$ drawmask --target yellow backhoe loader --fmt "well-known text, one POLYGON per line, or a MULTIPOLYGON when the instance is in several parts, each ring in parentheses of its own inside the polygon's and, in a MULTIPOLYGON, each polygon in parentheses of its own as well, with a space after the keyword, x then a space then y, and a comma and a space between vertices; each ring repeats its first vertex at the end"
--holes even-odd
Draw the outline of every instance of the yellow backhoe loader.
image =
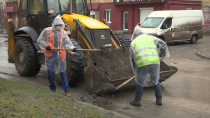
MULTIPOLYGON (((109 88, 118 86, 130 78, 134 76, 130 65, 129 54, 129 46, 131 42, 130 40, 125 40, 116 35, 106 22, 106 20, 99 21, 90 17, 90 13, 88 9, 86 0, 21 0, 19 7, 19 17, 18 30, 13 32, 10 24, 8 24, 8 34, 9 40, 8 44, 9 48, 8 50, 9 58, 10 63, 14 62, 17 70, 20 75, 25 76, 34 76, 38 74, 40 70, 42 64, 44 64, 45 58, 43 52, 37 44, 37 38, 44 28, 51 26, 53 20, 56 16, 60 14, 65 24, 65 29, 72 41, 75 47, 79 49, 100 49, 102 45, 112 44, 112 51, 107 54, 103 54, 100 52, 85 52, 79 51, 73 54, 66 51, 67 55, 67 68, 66 70, 69 81, 70 87, 78 83, 84 79, 85 83, 86 90, 90 93, 112 92, 109 88)), ((160 73, 161 77, 160 81, 164 81, 175 73, 177 72, 177 68, 168 66, 163 62, 161 62, 161 71, 160 73)), ((135 86, 134 79, 119 90, 135 86)))

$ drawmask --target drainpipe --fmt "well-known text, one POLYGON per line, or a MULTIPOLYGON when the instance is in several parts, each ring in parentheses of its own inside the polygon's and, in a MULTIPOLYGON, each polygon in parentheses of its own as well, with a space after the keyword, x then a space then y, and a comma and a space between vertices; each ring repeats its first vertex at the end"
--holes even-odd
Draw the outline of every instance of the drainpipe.
POLYGON ((70 7, 69 12, 70 15, 72 15, 72 0, 69 0, 70 7))
POLYGON ((91 0, 90 1, 91 9, 92 11, 92 4, 91 0))
POLYGON ((133 3, 133 8, 132 19, 133 19, 132 26, 132 32, 134 29, 134 5, 133 3))
POLYGON ((133 5, 133 15, 132 13, 133 17, 132 15, 133 20, 132 25, 132 32, 134 29, 134 3, 133 5))

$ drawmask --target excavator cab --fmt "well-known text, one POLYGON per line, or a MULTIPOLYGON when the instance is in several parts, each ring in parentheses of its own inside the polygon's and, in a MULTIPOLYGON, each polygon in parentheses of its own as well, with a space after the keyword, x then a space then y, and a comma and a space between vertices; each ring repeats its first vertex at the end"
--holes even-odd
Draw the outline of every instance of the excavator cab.
MULTIPOLYGON (((61 15, 70 13, 69 12, 70 7, 69 2, 69 0, 22 0, 22 3, 20 8, 21 10, 21 20, 24 21, 25 25, 32 27, 39 35, 45 27, 51 27, 52 23, 52 22, 56 16, 60 14, 61 15)), ((73 0, 72 2, 72 6, 76 6, 72 8, 73 12, 73 13, 77 13, 83 15, 89 15, 89 11, 87 6, 87 2, 84 0, 73 0)), ((23 25, 19 27, 20 29, 23 25)))

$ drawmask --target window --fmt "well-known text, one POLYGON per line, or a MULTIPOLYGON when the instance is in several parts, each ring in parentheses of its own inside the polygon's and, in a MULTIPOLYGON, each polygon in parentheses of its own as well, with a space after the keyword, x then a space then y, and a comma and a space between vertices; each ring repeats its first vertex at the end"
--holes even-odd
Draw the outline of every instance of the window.
POLYGON ((128 11, 124 11, 123 14, 123 28, 124 30, 128 30, 128 11))
POLYGON ((27 0, 23 0, 22 3, 22 12, 21 10, 22 17, 26 18, 24 17, 26 17, 27 7, 27 0))
POLYGON ((43 0, 30 0, 30 14, 41 14, 42 13, 43 15, 44 11, 43 4, 43 0))
POLYGON ((164 22, 163 24, 167 24, 167 28, 170 28, 172 24, 172 18, 167 18, 164 22))
POLYGON ((107 9, 105 10, 106 12, 106 18, 107 22, 111 22, 111 9, 107 9))

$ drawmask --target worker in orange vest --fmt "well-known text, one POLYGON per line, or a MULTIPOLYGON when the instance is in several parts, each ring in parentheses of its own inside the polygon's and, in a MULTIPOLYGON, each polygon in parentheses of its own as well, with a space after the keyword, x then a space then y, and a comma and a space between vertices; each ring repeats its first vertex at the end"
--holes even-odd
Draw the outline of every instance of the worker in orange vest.
POLYGON ((56 91, 56 86, 54 81, 55 75, 55 71, 59 71, 62 81, 62 85, 65 92, 65 95, 69 97, 71 96, 70 91, 70 87, 68 84, 68 79, 66 73, 66 51, 64 50, 51 50, 51 48, 74 48, 74 51, 76 51, 76 49, 70 40, 67 34, 63 29, 64 29, 64 23, 61 18, 59 14, 53 21, 52 26, 52 27, 45 28, 40 35, 37 41, 38 45, 43 49, 44 49, 45 59, 45 64, 47 68, 48 74, 48 78, 50 85, 50 90, 54 92, 56 91))

